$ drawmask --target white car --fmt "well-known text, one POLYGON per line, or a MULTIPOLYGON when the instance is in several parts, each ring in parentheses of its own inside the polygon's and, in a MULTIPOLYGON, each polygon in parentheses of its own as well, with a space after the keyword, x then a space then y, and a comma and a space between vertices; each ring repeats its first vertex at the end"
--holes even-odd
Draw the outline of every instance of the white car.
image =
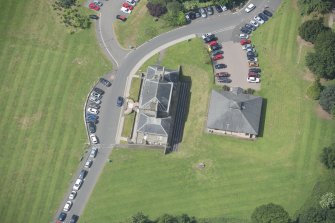
POLYGON ((94 97, 90 96, 89 99, 91 101, 97 104, 101 104, 101 100, 98 99, 94 97))
POLYGON ((94 158, 96 157, 98 150, 98 148, 94 147, 93 147, 90 153, 89 157, 94 158))
POLYGON ((226 11, 227 11, 227 7, 225 6, 219 6, 221 7, 223 12, 226 11))
POLYGON ((127 3, 132 6, 135 6, 136 5, 136 1, 132 0, 127 0, 127 3))
POLYGON ((254 26, 254 27, 258 27, 259 25, 256 21, 252 20, 251 19, 250 24, 254 26))
POLYGON ((98 143, 98 139, 96 135, 94 134, 90 134, 90 139, 93 144, 97 144, 98 143))
POLYGON ((255 9, 257 7, 255 5, 251 3, 251 4, 248 5, 245 9, 246 12, 248 13, 255 9))
POLYGON ((98 99, 101 99, 102 95, 94 91, 89 95, 91 96, 98 99))
POLYGON ((248 77, 247 80, 249 83, 259 83, 260 81, 260 79, 256 77, 248 77))
POLYGON ((71 200, 75 199, 75 198, 77 194, 77 192, 76 191, 72 191, 69 196, 70 201, 71 200))
POLYGON ((87 110, 88 113, 96 115, 100 112, 97 110, 97 109, 89 107, 87 110))
POLYGON ((73 187, 74 192, 75 191, 78 191, 80 188, 83 182, 81 179, 77 179, 73 187))
POLYGON ((92 166, 93 162, 92 160, 87 160, 84 166, 86 168, 90 168, 92 166))
POLYGON ((247 45, 243 45, 242 48, 244 50, 248 50, 246 49, 251 48, 254 46, 251 44, 245 44, 247 45))
POLYGON ((125 13, 130 14, 131 12, 131 10, 125 7, 122 7, 120 10, 125 13))
POLYGON ((64 212, 68 212, 71 208, 72 206, 72 202, 71 201, 67 201, 63 209, 64 212))
POLYGON ((240 34, 239 37, 241 39, 248 39, 250 37, 246 34, 240 34))
POLYGON ((250 47, 251 48, 247 48, 246 51, 248 52, 252 52, 256 53, 256 50, 254 48, 250 47))
POLYGON ((212 33, 204 33, 206 34, 202 34, 202 38, 205 39, 207 37, 212 36, 212 33))
POLYGON ((262 20, 259 16, 255 16, 254 19, 260 24, 264 24, 264 20, 262 20))

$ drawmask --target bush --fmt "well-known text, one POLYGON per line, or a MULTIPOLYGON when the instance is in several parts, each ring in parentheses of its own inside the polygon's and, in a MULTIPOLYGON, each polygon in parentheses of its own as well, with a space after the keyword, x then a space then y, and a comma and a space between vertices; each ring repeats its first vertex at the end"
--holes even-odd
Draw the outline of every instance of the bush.
POLYGON ((329 169, 334 169, 335 167, 335 144, 331 145, 333 146, 323 148, 323 150, 320 159, 323 164, 329 169))
POLYGON ((264 205, 262 205, 256 208, 252 214, 251 219, 253 223, 270 223, 268 222, 275 223, 288 223, 290 222, 290 218, 288 213, 287 212, 282 206, 271 203, 264 205))
POLYGON ((230 91, 230 87, 226 85, 223 85, 222 88, 224 91, 230 91))
POLYGON ((156 4, 149 2, 148 2, 146 6, 148 9, 150 15, 155 17, 159 17, 167 12, 167 8, 161 4, 160 3, 156 4))
POLYGON ((333 193, 329 192, 325 194, 321 197, 320 203, 319 201, 321 207, 324 209, 329 208, 327 209, 334 208, 335 206, 335 195, 333 193))
POLYGON ((333 110, 335 106, 335 86, 328 86, 321 92, 320 97, 319 103, 323 109, 329 113, 331 113, 333 110))
POLYGON ((322 86, 320 82, 320 80, 318 77, 307 89, 307 95, 310 99, 314 100, 318 100, 320 97, 321 92, 322 90, 322 86))
POLYGON ((331 30, 323 24, 322 19, 318 19, 320 20, 309 20, 304 22, 299 28, 299 34, 301 38, 309 42, 313 43, 315 42, 318 35, 323 32, 331 30))
POLYGON ((254 89, 249 88, 245 90, 244 91, 245 94, 249 94, 253 95, 255 91, 254 89))

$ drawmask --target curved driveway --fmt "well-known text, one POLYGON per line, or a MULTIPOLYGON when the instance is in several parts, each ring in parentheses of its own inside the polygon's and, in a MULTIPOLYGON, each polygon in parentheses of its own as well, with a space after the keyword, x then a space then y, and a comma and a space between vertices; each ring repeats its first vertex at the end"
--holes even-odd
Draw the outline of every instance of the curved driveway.
MULTIPOLYGON (((149 58, 163 49, 186 39, 195 37, 200 34, 210 32, 216 33, 230 31, 230 35, 226 38, 233 38, 233 33, 238 34, 240 26, 244 22, 248 22, 257 13, 266 7, 275 10, 280 4, 281 0, 251 0, 257 6, 254 11, 248 14, 242 10, 234 14, 227 11, 223 13, 214 15, 206 19, 200 18, 187 25, 168 32, 154 38, 138 47, 131 50, 122 48, 117 42, 112 25, 115 20, 115 14, 121 14, 119 10, 123 0, 109 1, 105 1, 101 11, 101 16, 96 25, 97 33, 97 38, 102 48, 113 64, 113 71, 105 75, 106 79, 112 80, 112 86, 108 88, 98 85, 106 91, 102 99, 100 113, 100 120, 97 126, 97 135, 100 140, 100 148, 86 179, 75 200, 72 208, 68 215, 67 219, 71 218, 72 214, 81 215, 97 181, 108 159, 114 145, 118 143, 121 132, 121 109, 116 106, 116 98, 119 96, 126 96, 129 85, 128 77, 134 74, 143 63, 149 58)), ((87 157, 86 156, 79 168, 62 203, 62 204, 55 217, 57 217, 65 203, 70 192, 73 184, 87 157)))

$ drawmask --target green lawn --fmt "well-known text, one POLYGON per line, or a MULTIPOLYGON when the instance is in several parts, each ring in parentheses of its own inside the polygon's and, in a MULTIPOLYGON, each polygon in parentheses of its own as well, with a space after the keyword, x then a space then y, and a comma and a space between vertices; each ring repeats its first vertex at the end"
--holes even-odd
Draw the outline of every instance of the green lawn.
POLYGON ((72 35, 67 34, 63 26, 57 24, 50 5, 50 1, 34 0, 14 0, 2 5, 2 11, 0 15, 0 78, 1 86, 0 90, 1 116, 0 124, 2 131, 0 135, 1 145, 0 167, 1 171, 0 196, 0 210, 1 222, 47 222, 51 220, 61 201, 84 151, 87 140, 83 120, 83 105, 87 94, 99 75, 110 70, 111 65, 102 54, 95 38, 95 28, 72 35))
POLYGON ((178 152, 163 156, 161 151, 116 149, 111 156, 113 163, 106 166, 101 178, 93 193, 85 212, 81 219, 88 222, 118 222, 141 210, 153 218, 165 213, 178 214, 185 213, 202 218, 207 217, 211 218, 223 216, 231 218, 248 219, 256 206, 271 202, 282 205, 292 215, 300 208, 310 195, 315 182, 327 175, 318 159, 321 148, 332 143, 335 127, 334 120, 321 119, 316 112, 317 102, 308 100, 305 94, 309 82, 304 80, 304 60, 305 48, 299 49, 297 42, 297 29, 301 21, 301 17, 289 0, 284 0, 280 9, 271 20, 254 34, 253 41, 257 48, 262 68, 262 90, 256 93, 264 97, 266 108, 264 130, 261 137, 254 141, 250 141, 227 137, 204 134, 203 130, 206 120, 208 98, 212 85, 211 67, 205 64, 204 49, 199 39, 181 43, 168 49, 165 54, 162 64, 173 69, 182 63, 184 75, 190 77, 192 82, 190 107, 185 129, 183 141, 178 152), (203 161, 207 167, 203 170, 198 170, 195 165, 203 161), (184 55, 195 55, 190 57, 184 55))
POLYGON ((154 19, 148 12, 146 5, 148 1, 146 0, 141 0, 135 8, 128 18, 127 22, 119 22, 119 21, 114 24, 114 29, 119 42, 123 47, 128 48, 131 46, 135 46, 136 47, 140 45, 154 37, 160 34, 172 29, 172 27, 168 26, 162 18, 156 21, 154 19))

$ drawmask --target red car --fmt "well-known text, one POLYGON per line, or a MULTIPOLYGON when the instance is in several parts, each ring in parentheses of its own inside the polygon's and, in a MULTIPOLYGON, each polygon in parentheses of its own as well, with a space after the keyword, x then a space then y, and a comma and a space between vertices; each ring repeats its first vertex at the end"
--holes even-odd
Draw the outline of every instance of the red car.
POLYGON ((124 2, 122 6, 129 9, 129 10, 133 10, 133 5, 132 7, 129 3, 125 2, 125 4, 124 2))
POLYGON ((116 19, 118 19, 124 22, 128 19, 124 16, 120 15, 116 15, 116 19))
POLYGON ((215 41, 212 41, 208 43, 209 46, 213 46, 219 44, 215 41))
POLYGON ((89 8, 95 10, 95 11, 99 11, 100 9, 100 7, 93 3, 90 3, 89 6, 89 8))
POLYGON ((241 41, 240 39, 240 44, 243 45, 249 44, 252 42, 248 39, 242 39, 241 41))
POLYGON ((212 58, 214 62, 215 61, 216 61, 220 59, 223 59, 223 55, 221 54, 219 54, 217 55, 212 58))
POLYGON ((249 72, 248 75, 248 77, 257 77, 257 78, 261 76, 257 73, 253 72, 249 72))

